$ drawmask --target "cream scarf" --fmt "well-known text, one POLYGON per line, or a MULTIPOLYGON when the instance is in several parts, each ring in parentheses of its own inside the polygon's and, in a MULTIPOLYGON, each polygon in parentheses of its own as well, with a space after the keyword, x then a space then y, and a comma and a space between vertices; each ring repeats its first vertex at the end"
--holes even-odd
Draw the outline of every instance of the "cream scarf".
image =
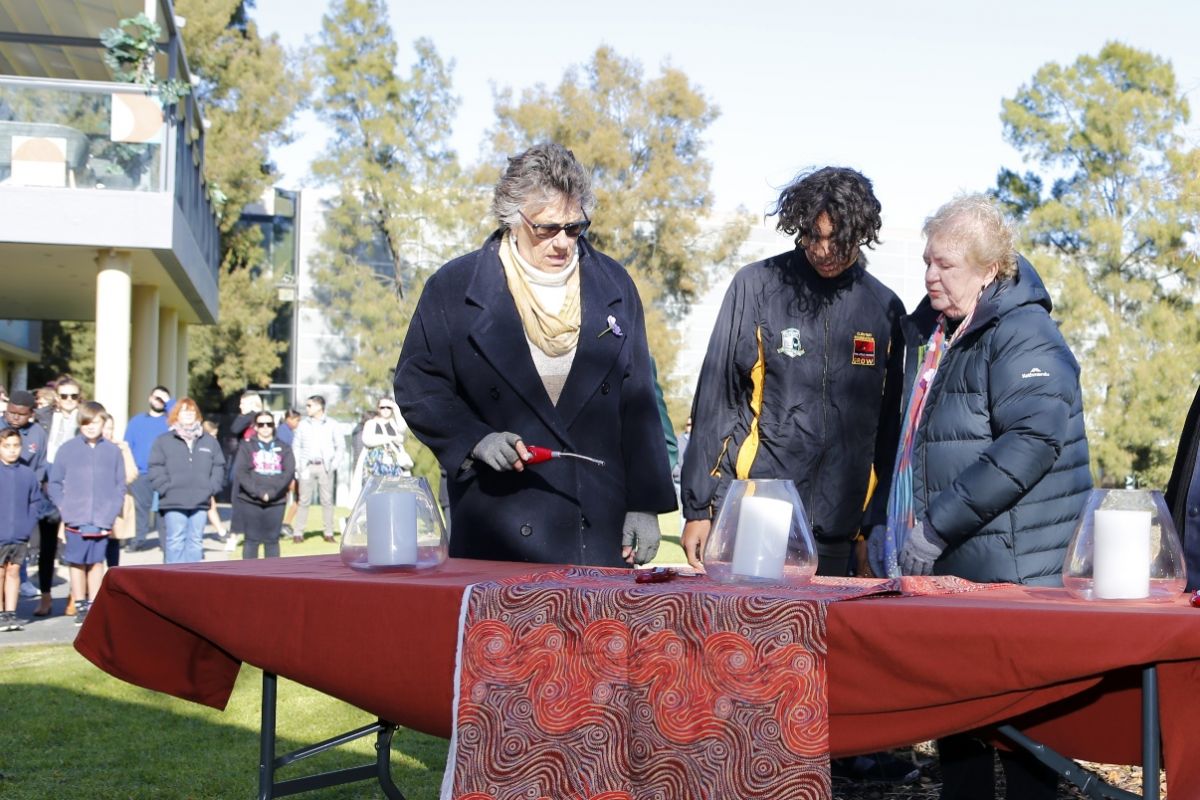
POLYGON ((581 314, 578 261, 578 248, 569 263, 558 273, 549 273, 538 269, 524 260, 519 253, 511 232, 506 232, 499 248, 500 259, 504 268, 507 285, 512 295, 526 335, 531 343, 548 356, 559 357, 575 350, 578 344, 581 314), (560 309, 553 313, 546 309, 530 284, 546 286, 566 286, 565 298, 560 309))

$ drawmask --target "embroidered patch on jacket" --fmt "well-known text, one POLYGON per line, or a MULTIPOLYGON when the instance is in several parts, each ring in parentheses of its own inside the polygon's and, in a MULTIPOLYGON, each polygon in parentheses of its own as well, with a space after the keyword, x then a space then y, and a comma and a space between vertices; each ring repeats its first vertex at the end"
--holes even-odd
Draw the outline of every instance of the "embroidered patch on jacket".
POLYGON ((805 352, 800 341, 800 332, 798 328, 789 328, 781 331, 781 344, 777 352, 792 358, 805 355, 805 352))
POLYGON ((876 364, 876 345, 874 336, 870 333, 858 332, 854 335, 853 346, 852 365, 873 366, 876 364))
POLYGON ((1050 377, 1050 373, 1036 366, 1020 375, 1022 379, 1038 378, 1043 378, 1050 377))

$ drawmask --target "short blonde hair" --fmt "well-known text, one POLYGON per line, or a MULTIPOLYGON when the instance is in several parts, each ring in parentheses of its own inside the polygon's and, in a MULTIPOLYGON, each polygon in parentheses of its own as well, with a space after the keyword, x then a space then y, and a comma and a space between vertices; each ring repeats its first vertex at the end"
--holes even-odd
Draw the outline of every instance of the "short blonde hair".
POLYGON ((929 241, 936 238, 958 245, 970 265, 984 272, 994 264, 998 267, 997 280, 1013 278, 1017 272, 1014 227, 992 198, 982 194, 969 194, 957 197, 942 206, 925 220, 922 232, 929 241))

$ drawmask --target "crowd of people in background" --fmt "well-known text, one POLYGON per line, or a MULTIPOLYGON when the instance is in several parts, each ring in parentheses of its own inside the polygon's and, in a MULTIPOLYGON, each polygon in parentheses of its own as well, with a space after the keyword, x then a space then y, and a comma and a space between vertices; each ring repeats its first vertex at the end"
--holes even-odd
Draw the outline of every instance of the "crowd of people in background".
MULTIPOLYGON (((206 528, 210 527, 231 553, 241 541, 241 558, 278 557, 281 537, 302 544, 308 507, 316 493, 323 510, 323 540, 334 542, 334 477, 346 448, 340 425, 325 414, 325 398, 315 394, 306 400, 306 417, 291 408, 279 413, 267 409, 260 394, 252 389, 240 395, 238 412, 223 429, 219 417, 207 420, 196 401, 186 396, 175 401, 166 385, 152 388, 145 411, 133 416, 119 438, 111 414, 99 403, 86 400, 79 380, 64 375, 42 390, 8 392, 0 386, 0 558, 0 631, 21 630, 26 622, 15 615, 20 594, 38 597, 34 617, 51 617, 58 562, 68 567, 70 591, 65 613, 81 625, 108 567, 119 566, 122 550, 133 552, 161 547, 165 564, 203 560, 206 528), (222 520, 217 503, 228 485, 231 510, 228 525, 222 520)), ((356 494, 376 463, 410 469, 413 462, 404 448, 406 427, 391 397, 383 397, 353 434, 365 444, 350 487, 356 494)))

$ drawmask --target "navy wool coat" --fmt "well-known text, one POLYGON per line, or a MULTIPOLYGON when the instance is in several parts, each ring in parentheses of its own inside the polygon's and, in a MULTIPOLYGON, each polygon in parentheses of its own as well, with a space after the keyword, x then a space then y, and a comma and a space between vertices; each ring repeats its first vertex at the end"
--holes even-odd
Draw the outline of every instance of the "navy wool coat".
POLYGON ((650 367, 642 305, 631 278, 618 263, 593 249, 584 237, 578 240, 582 319, 577 352, 557 406, 552 404, 537 372, 498 254, 501 232, 495 232, 480 250, 447 263, 427 282, 412 319, 395 374, 395 396, 403 416, 416 436, 432 450, 447 473, 451 515, 450 555, 458 557, 550 563, 626 566, 620 557, 622 522, 627 511, 658 513, 674 509, 675 497, 650 367), (527 467, 523 472, 497 472, 473 462, 471 451, 487 434, 508 431, 520 435, 525 443, 604 459, 604 468, 566 457, 527 467), (609 330, 609 316, 613 317, 621 334, 609 330))

